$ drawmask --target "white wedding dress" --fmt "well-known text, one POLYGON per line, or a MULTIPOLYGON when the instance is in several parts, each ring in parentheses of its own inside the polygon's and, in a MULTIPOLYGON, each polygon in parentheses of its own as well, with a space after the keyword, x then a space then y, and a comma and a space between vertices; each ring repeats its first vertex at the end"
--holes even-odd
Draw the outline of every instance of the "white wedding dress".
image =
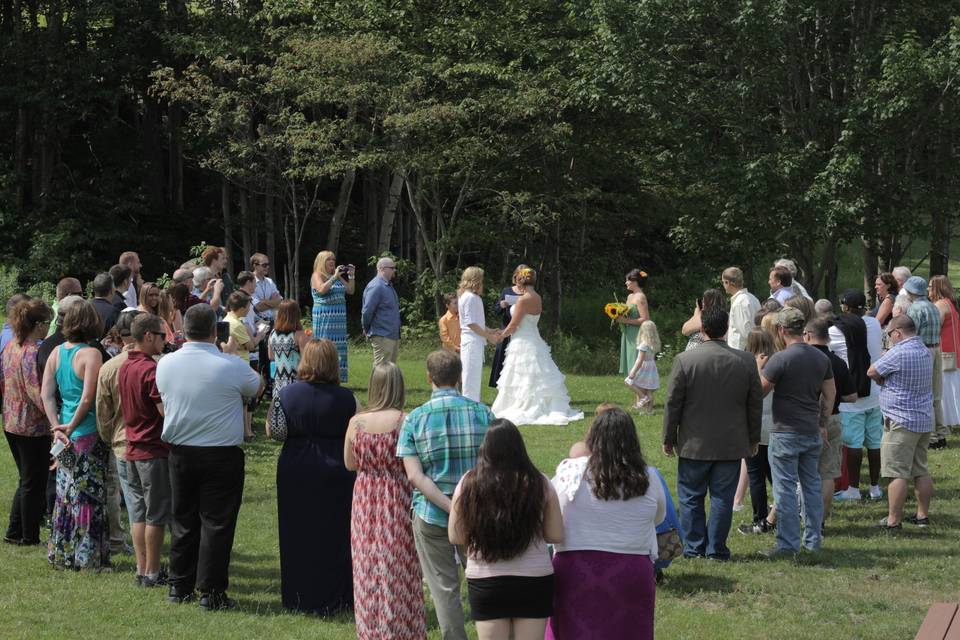
POLYGON ((539 334, 538 325, 540 314, 523 316, 516 332, 511 336, 501 374, 497 383, 498 393, 491 410, 497 418, 507 419, 517 425, 564 425, 584 418, 583 413, 571 408, 569 396, 564 383, 564 377, 552 359, 550 348, 539 334))

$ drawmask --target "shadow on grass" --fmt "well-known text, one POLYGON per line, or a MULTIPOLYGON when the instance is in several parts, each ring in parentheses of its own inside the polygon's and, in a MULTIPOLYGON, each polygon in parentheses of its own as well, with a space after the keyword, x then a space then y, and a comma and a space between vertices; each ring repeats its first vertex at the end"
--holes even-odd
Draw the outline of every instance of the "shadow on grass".
POLYGON ((666 572, 666 578, 662 584, 657 587, 658 590, 664 590, 678 596, 690 595, 705 592, 724 592, 729 593, 736 590, 736 581, 726 576, 692 573, 677 575, 666 572))

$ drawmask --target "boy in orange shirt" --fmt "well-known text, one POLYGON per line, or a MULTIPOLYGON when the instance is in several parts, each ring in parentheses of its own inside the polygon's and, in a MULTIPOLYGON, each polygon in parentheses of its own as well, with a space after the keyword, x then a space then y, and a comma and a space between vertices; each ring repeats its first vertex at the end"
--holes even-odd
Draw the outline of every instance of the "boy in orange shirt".
POLYGON ((461 332, 459 320, 458 301, 456 293, 449 293, 444 295, 444 302, 448 311, 438 320, 440 338, 443 348, 460 354, 460 346, 461 332))

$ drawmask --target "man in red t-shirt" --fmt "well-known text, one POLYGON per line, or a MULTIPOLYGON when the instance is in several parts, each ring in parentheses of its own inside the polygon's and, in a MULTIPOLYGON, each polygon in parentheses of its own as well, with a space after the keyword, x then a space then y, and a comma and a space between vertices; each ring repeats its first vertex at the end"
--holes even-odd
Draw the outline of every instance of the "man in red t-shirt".
POLYGON ((158 316, 145 313, 134 319, 131 332, 135 344, 119 371, 118 382, 127 440, 125 455, 132 504, 128 504, 137 566, 137 581, 140 586, 151 587, 165 583, 165 577, 160 575, 160 553, 171 504, 171 493, 167 461, 168 447, 161 440, 164 413, 160 394, 156 384, 156 362, 154 358, 162 352, 165 339, 164 329, 158 316))

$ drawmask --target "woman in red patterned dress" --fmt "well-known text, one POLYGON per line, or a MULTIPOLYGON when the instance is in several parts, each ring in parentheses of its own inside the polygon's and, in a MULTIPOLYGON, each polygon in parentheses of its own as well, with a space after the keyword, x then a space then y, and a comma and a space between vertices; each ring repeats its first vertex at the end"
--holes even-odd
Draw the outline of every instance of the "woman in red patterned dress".
POLYGON ((354 579, 354 607, 358 639, 399 640, 426 638, 421 569, 417 558, 410 518, 412 490, 400 459, 396 457, 398 431, 403 421, 405 393, 401 371, 395 364, 387 362, 376 366, 372 373, 369 386, 369 409, 351 418, 345 440, 344 457, 346 468, 358 471, 354 488, 351 521, 351 539, 354 579))

